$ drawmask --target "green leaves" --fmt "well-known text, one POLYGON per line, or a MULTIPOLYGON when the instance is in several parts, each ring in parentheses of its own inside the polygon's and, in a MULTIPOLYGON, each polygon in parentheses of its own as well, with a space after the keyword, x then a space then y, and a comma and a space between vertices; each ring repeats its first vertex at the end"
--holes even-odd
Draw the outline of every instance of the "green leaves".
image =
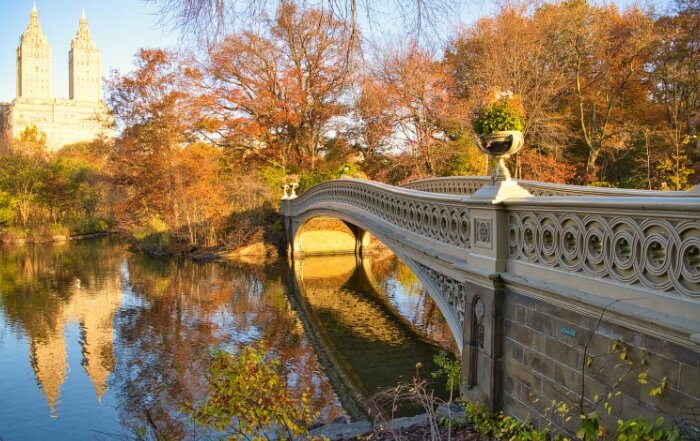
POLYGON ((495 416, 491 415, 486 407, 480 404, 469 402, 466 404, 465 411, 468 419, 475 427, 477 431, 485 435, 491 435, 496 439, 512 441, 543 441, 549 439, 549 429, 538 430, 532 425, 523 423, 512 417, 500 413, 495 416))
POLYGON ((477 134, 485 134, 500 131, 515 130, 522 131, 525 124, 523 113, 521 109, 516 105, 511 98, 505 97, 487 104, 479 109, 473 121, 473 128, 477 134))
POLYGON ((663 425, 664 421, 664 417, 659 417, 654 423, 650 422, 641 418, 633 419, 625 421, 619 420, 618 423, 616 441, 638 441, 642 440, 649 441, 675 441, 680 439, 680 432, 676 426, 666 427, 663 425))
POLYGON ((434 356, 434 360, 439 369, 432 373, 433 378, 438 378, 445 377, 446 381, 445 386, 447 391, 452 393, 455 389, 459 387, 461 374, 461 366, 460 362, 452 357, 446 351, 442 351, 434 356))

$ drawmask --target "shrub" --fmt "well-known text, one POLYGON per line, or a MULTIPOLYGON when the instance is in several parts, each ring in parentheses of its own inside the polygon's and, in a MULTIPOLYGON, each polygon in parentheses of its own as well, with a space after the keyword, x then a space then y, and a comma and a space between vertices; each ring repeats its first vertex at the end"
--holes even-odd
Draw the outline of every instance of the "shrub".
POLYGON ((111 227, 111 222, 103 218, 92 216, 88 216, 83 218, 73 218, 68 221, 69 230, 71 235, 84 235, 89 234, 104 233, 109 231, 111 227))
POLYGON ((263 344, 256 346, 245 346, 236 354, 220 351, 215 353, 213 360, 205 375, 209 390, 207 398, 201 403, 188 409, 195 422, 210 429, 225 433, 230 439, 261 440, 284 439, 294 438, 307 432, 307 427, 315 416, 310 410, 310 399, 308 391, 303 393, 300 399, 292 397, 281 374, 280 362, 268 354, 263 344))
POLYGON ((653 423, 640 418, 625 421, 619 420, 617 429, 616 440, 621 441, 653 440, 664 441, 675 441, 681 439, 680 432, 676 426, 666 427, 663 425, 664 421, 664 417, 660 417, 653 423))
POLYGON ((525 125, 524 112, 520 98, 510 93, 504 92, 494 89, 487 97, 485 101, 476 111, 472 122, 474 130, 478 134, 485 134, 500 131, 516 130, 522 131, 525 125))
POLYGON ((16 203, 7 192, 0 191, 0 225, 11 225, 15 221, 16 215, 16 203))
POLYGON ((434 361, 439 368, 438 370, 432 373, 433 378, 445 377, 445 388, 450 394, 450 401, 452 401, 454 391, 459 389, 461 374, 461 362, 444 351, 442 351, 434 356, 434 361))
POLYGON ((141 226, 133 233, 133 237, 136 241, 138 247, 144 251, 153 254, 162 253, 170 244, 169 226, 157 216, 152 216, 145 224, 141 226))

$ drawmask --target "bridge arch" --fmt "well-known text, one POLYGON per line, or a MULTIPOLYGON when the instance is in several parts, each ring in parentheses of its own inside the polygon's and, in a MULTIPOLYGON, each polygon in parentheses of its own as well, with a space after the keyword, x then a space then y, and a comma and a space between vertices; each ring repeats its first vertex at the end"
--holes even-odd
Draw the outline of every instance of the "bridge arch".
POLYGON ((351 223, 336 216, 317 215, 300 220, 299 226, 295 229, 294 236, 288 242, 288 254, 298 257, 309 255, 337 254, 352 253, 361 255, 363 251, 370 247, 370 233, 351 223))
POLYGON ((461 355, 464 339, 463 325, 464 321, 464 304, 458 305, 458 309, 446 301, 439 285, 429 274, 428 269, 415 261, 415 257, 393 238, 386 234, 379 228, 352 212, 330 208, 317 208, 307 211, 294 218, 288 226, 288 252, 293 255, 304 254, 303 245, 297 243, 298 233, 306 222, 312 219, 320 217, 329 217, 338 219, 345 223, 356 236, 356 250, 361 252, 369 246, 370 235, 373 236, 389 249, 411 269, 438 307, 446 321, 461 355))

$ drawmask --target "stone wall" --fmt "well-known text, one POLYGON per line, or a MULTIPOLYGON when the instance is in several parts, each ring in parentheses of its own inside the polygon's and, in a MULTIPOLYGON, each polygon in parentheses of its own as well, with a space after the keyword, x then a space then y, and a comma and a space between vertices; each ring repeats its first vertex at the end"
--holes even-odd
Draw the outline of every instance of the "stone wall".
POLYGON ((697 347, 685 347, 606 321, 605 316, 599 321, 602 311, 596 316, 585 315, 520 294, 509 288, 505 291, 503 351, 503 392, 502 405, 505 412, 524 421, 528 420, 541 428, 549 426, 573 430, 576 426, 579 397, 583 394, 587 406, 595 396, 604 397, 612 391, 611 407, 613 412, 608 416, 601 403, 599 411, 606 421, 606 426, 614 430, 618 418, 627 419, 641 417, 654 420, 661 414, 668 421, 679 422, 693 408, 700 409, 700 353, 697 347), (568 402, 574 417, 568 422, 547 412, 553 400, 568 402), (611 350, 614 341, 619 341, 629 346, 629 359, 638 367, 630 373, 619 353, 611 350), (666 376, 668 384, 660 396, 652 397, 648 394, 666 376), (636 375, 642 370, 648 370, 648 384, 640 384, 636 375), (586 366, 588 357, 593 360, 591 366, 586 366), (586 374, 582 383, 582 370, 586 374))

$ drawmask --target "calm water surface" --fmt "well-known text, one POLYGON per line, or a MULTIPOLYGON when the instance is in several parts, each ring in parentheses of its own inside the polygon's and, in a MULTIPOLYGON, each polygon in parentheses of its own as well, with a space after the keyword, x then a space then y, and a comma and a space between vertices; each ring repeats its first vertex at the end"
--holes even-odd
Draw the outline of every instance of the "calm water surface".
POLYGON ((282 360, 289 388, 298 395, 309 388, 313 398, 312 404, 325 421, 345 412, 356 417, 366 412, 367 397, 412 375, 417 362, 423 363, 425 372, 433 371, 432 357, 440 347, 454 345, 445 322, 410 270, 391 256, 360 261, 353 256, 314 257, 290 264, 283 260, 266 266, 220 263, 197 263, 189 260, 155 259, 128 252, 122 242, 111 238, 48 246, 5 246, 0 249, 0 440, 36 440, 130 439, 145 428, 178 440, 188 438, 192 428, 181 411, 184 403, 195 403, 204 396, 202 377, 214 348, 232 350, 241 345, 262 341, 282 360))

